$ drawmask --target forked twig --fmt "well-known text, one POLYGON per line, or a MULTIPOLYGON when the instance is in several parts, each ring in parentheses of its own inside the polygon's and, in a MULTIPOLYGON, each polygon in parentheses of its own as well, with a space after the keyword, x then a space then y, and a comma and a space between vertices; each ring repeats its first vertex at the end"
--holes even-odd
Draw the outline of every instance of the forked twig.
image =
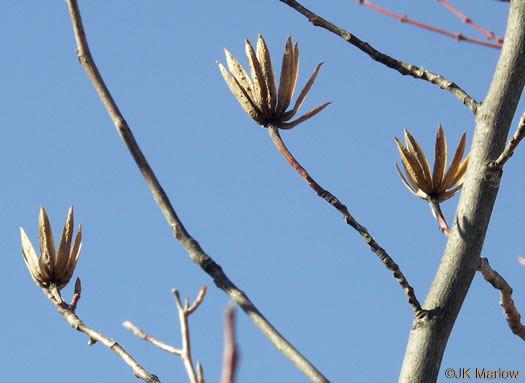
POLYGON ((234 306, 229 305, 225 313, 224 338, 223 365, 222 370, 222 374, 220 383, 234 383, 235 374, 237 369, 238 353, 235 341, 234 323, 235 318, 234 313, 234 306))
POLYGON ((501 275, 491 268, 487 258, 481 257, 478 269, 481 273, 484 279, 492 285, 496 289, 500 290, 500 304, 503 308, 505 313, 505 318, 513 333, 525 341, 525 326, 520 322, 521 317, 514 304, 512 297, 511 298, 513 290, 501 275))
POLYGON ((414 291, 401 271, 399 267, 387 253, 374 239, 369 233, 365 227, 361 226, 357 220, 350 214, 346 206, 342 203, 332 194, 320 186, 308 173, 293 156, 284 143, 279 133, 278 126, 272 125, 268 125, 267 129, 273 142, 279 151, 289 163, 301 176, 316 193, 317 195, 325 200, 342 214, 345 222, 357 231, 369 246, 373 253, 375 253, 383 263, 387 269, 391 271, 394 277, 398 282, 408 298, 408 302, 413 309, 417 318, 425 314, 425 313, 415 295, 414 291))
POLYGON ((470 17, 466 16, 461 12, 450 4, 447 0, 436 0, 448 9, 465 23, 469 25, 476 30, 485 36, 487 39, 496 41, 499 45, 503 43, 503 38, 497 36, 492 32, 486 30, 474 22, 470 17))
POLYGON ((479 104, 454 82, 450 81, 439 75, 431 72, 419 67, 399 61, 385 54, 378 51, 368 44, 345 30, 340 28, 314 13, 304 7, 295 0, 279 0, 306 17, 314 26, 318 26, 332 32, 370 56, 372 60, 376 61, 388 67, 397 71, 403 75, 408 75, 412 77, 430 82, 451 93, 457 98, 472 112, 476 114, 479 104))
MULTIPOLYGON (((423 29, 449 37, 453 38, 458 42, 463 41, 488 47, 501 49, 502 39, 496 41, 499 43, 492 43, 464 36, 462 33, 454 33, 419 22, 409 18, 405 15, 400 15, 376 5, 366 0, 357 0, 358 4, 362 4, 378 12, 393 18, 402 23, 410 24, 423 29)), ((476 29, 481 32, 487 37, 495 40, 494 34, 486 31, 478 25, 473 22, 470 18, 466 17, 444 0, 436 0, 441 3, 457 16, 461 18, 464 22, 469 24, 476 29)))
POLYGON ((113 122, 117 131, 133 157, 165 218, 170 226, 173 234, 181 243, 188 253, 193 261, 212 277, 216 286, 226 292, 230 297, 247 315, 280 352, 284 355, 302 372, 311 380, 315 382, 328 382, 326 378, 276 330, 249 299, 244 292, 235 286, 233 282, 229 279, 218 264, 202 250, 199 244, 186 230, 176 213, 170 201, 144 156, 131 131, 105 84, 90 53, 81 18, 77 0, 66 0, 69 8, 77 46, 76 52, 80 62, 87 73, 113 122))
POLYGON ((59 302, 51 291, 47 288, 43 288, 43 292, 47 297, 55 306, 59 312, 71 327, 85 334, 89 337, 88 345, 92 345, 98 342, 104 345, 120 357, 124 362, 130 366, 135 376, 144 381, 150 383, 161 383, 158 377, 149 373, 124 350, 117 342, 106 337, 97 331, 92 329, 85 325, 75 313, 75 309, 80 297, 80 281, 77 277, 77 281, 75 285, 75 293, 72 302, 69 306, 64 302, 59 302))
POLYGON ((178 291, 174 288, 172 291, 178 310, 181 327, 182 345, 181 356, 192 383, 196 383, 198 382, 193 365, 191 354, 191 346, 189 334, 188 316, 195 311, 202 302, 206 291, 206 286, 203 286, 193 304, 190 306, 187 298, 185 299, 184 306, 181 303, 178 291))
POLYGON ((190 336, 189 330, 188 318, 198 307, 202 303, 206 290, 206 286, 203 286, 193 304, 189 307, 188 299, 185 300, 184 307, 181 302, 178 291, 174 289, 172 290, 176 303, 179 315, 182 343, 182 349, 175 348, 148 335, 143 331, 132 323, 128 321, 123 322, 123 326, 138 337, 150 343, 164 351, 180 356, 184 364, 191 383, 199 383, 204 381, 202 374, 202 369, 197 368, 197 374, 192 362, 190 336))
POLYGON ((521 141, 525 136, 525 112, 519 120, 518 127, 515 133, 509 142, 504 150, 493 164, 492 166, 496 168, 500 168, 501 169, 508 160, 513 155, 514 151, 521 141))

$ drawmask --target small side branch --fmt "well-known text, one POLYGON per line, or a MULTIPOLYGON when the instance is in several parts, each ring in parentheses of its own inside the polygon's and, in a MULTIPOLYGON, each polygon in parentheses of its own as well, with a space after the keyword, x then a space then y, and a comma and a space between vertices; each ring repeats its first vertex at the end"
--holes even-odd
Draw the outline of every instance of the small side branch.
POLYGON ((197 367, 198 372, 196 372, 192 362, 190 336, 188 318, 199 306, 203 301, 206 290, 206 286, 203 286, 193 304, 190 306, 187 298, 183 306, 181 302, 178 291, 174 289, 172 290, 176 303, 179 315, 182 343, 182 348, 180 349, 174 347, 166 344, 148 335, 143 331, 132 323, 128 321, 123 322, 123 326, 138 337, 152 344, 162 350, 179 356, 182 360, 186 369, 189 379, 191 383, 200 383, 204 381, 201 370, 197 367))
POLYGON ((203 269, 213 280, 217 287, 224 291, 246 314, 279 351, 284 355, 304 374, 313 382, 328 382, 327 378, 280 334, 262 314, 243 291, 238 288, 227 276, 219 265, 207 254, 203 250, 198 243, 187 231, 175 211, 168 197, 146 159, 118 107, 104 82, 92 57, 87 41, 77 1, 73 0, 66 0, 69 9, 77 47, 76 52, 80 62, 90 79, 114 124, 117 131, 135 161, 151 191, 156 202, 169 225, 173 234, 181 243, 193 261, 203 269))
POLYGON ((128 320, 122 323, 125 328, 131 332, 139 338, 152 344, 158 348, 169 353, 174 354, 180 356, 183 352, 179 349, 164 343, 152 337, 147 334, 141 329, 128 320))
POLYGON ((484 279, 501 292, 500 300, 500 304, 503 308, 505 313, 505 318, 513 333, 525 341, 525 326, 520 322, 521 317, 514 304, 512 297, 511 298, 513 290, 501 275, 491 268, 487 258, 481 257, 478 269, 481 273, 484 279))
POLYGON ((502 169, 504 165, 508 160, 513 155, 514 151, 523 138, 525 138, 525 112, 521 117, 519 121, 518 127, 515 133, 509 142, 504 150, 493 164, 492 166, 496 168, 502 169))
POLYGON ((495 41, 500 45, 497 47, 501 48, 501 44, 504 42, 502 37, 498 37, 492 32, 486 30, 474 22, 471 18, 466 16, 461 12, 450 4, 447 0, 436 0, 448 9, 465 23, 469 25, 476 30, 485 36, 487 39, 495 41))
POLYGON ((223 361, 222 374, 220 383, 234 383, 235 375, 237 369, 238 353, 235 338, 234 323, 235 325, 234 306, 229 305, 225 313, 224 336, 224 342, 223 361))
POLYGON ((197 383, 197 377, 193 365, 191 353, 191 346, 189 334, 188 316, 195 311, 202 302, 207 288, 203 285, 194 303, 190 307, 187 297, 185 300, 184 307, 181 302, 178 291, 174 288, 172 291, 178 310, 181 329, 182 343, 181 357, 189 376, 191 383, 197 383))
POLYGON ((149 373, 124 350, 117 342, 106 337, 97 331, 86 326, 74 312, 77 304, 80 298, 80 284, 78 278, 75 288, 75 294, 71 305, 58 301, 53 293, 49 289, 43 288, 43 292, 47 297, 55 306, 59 312, 71 327, 85 334, 89 337, 88 345, 92 345, 98 342, 104 345, 120 357, 124 362, 130 366, 135 376, 140 379, 148 383, 161 383, 158 377, 149 373))
POLYGON ((450 229, 446 221, 440 208, 440 205, 438 201, 437 201, 433 198, 429 198, 428 201, 432 214, 438 223, 438 227, 441 232, 448 238, 450 234, 450 229))
POLYGON ((357 220, 350 214, 346 206, 339 201, 334 195, 320 186, 308 173, 293 156, 284 143, 279 133, 277 125, 269 125, 267 128, 273 142, 279 151, 289 163, 316 193, 317 195, 325 200, 342 214, 345 222, 357 231, 369 246, 372 252, 376 254, 387 269, 391 271, 394 277, 398 282, 408 298, 408 302, 413 309, 415 313, 416 318, 422 317, 425 313, 416 297, 415 293, 397 264, 393 260, 387 253, 374 239, 369 233, 365 227, 361 226, 357 220))
POLYGON ((371 59, 380 63, 398 72, 403 75, 408 75, 414 78, 424 80, 436 85, 445 90, 451 93, 463 103, 472 113, 476 114, 479 104, 454 82, 450 81, 439 75, 431 72, 419 67, 399 61, 385 54, 378 51, 368 44, 345 30, 340 28, 307 9, 294 0, 279 0, 306 17, 314 26, 318 26, 327 30, 335 34, 356 47, 363 52, 369 55, 371 59))
MULTIPOLYGON (((475 44, 493 48, 501 49, 501 44, 491 43, 472 38, 467 37, 460 33, 454 33, 438 28, 428 25, 424 23, 413 20, 409 18, 405 15, 399 15, 393 12, 389 11, 374 4, 366 0, 358 0, 358 3, 366 6, 378 12, 398 20, 399 22, 408 24, 436 33, 449 37, 454 38, 457 42, 464 41, 475 44)), ((453 12, 458 16, 463 14, 453 12)), ((475 24, 477 28, 482 28, 475 24)), ((451 4, 446 3, 445 7, 446 6, 451 4)), ((441 0, 437 0, 441 2, 441 0)))

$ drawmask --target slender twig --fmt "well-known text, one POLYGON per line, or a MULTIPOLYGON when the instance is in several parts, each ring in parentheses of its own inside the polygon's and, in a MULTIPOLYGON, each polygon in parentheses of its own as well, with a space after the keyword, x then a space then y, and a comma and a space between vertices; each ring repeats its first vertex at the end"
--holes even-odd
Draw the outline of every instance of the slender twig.
POLYGON ((124 321, 123 326, 138 337, 152 344, 162 350, 179 356, 182 360, 186 369, 189 378, 191 383, 197 383, 203 381, 202 375, 196 373, 192 362, 190 336, 188 318, 199 306, 203 301, 206 290, 206 286, 203 286, 193 304, 190 307, 187 298, 185 301, 184 307, 181 302, 178 291, 174 289, 172 290, 176 303, 179 315, 182 343, 182 348, 180 349, 176 348, 158 340, 146 334, 146 333, 129 321, 124 321))
POLYGON ((154 338, 147 334, 141 329, 131 322, 130 321, 126 321, 122 323, 125 328, 131 332, 139 338, 152 344, 158 348, 169 353, 181 356, 182 350, 164 343, 154 338))
MULTIPOLYGON (((471 18, 465 15, 445 0, 436 0, 444 6, 465 23, 470 25, 473 28, 485 36, 487 39, 496 41, 499 45, 503 43, 503 38, 497 36, 492 32, 486 30, 474 22, 473 22, 471 18)), ((498 46, 501 48, 501 45, 498 46)))
POLYGON ((154 198, 170 227, 174 236, 179 240, 190 256, 193 261, 212 277, 216 286, 224 291, 247 315, 280 352, 284 355, 302 372, 311 380, 315 382, 327 382, 328 380, 299 352, 279 333, 254 305, 243 291, 236 287, 233 282, 229 279, 218 264, 202 250, 199 244, 186 230, 183 224, 177 215, 170 201, 144 156, 129 127, 106 86, 95 64, 90 52, 83 27, 78 5, 76 0, 67 0, 73 26, 77 47, 76 52, 80 62, 87 73, 113 122, 117 131, 133 157, 152 193, 154 198))
POLYGON ((451 93, 457 98, 472 112, 476 114, 479 104, 454 82, 450 81, 439 75, 431 72, 419 67, 399 61, 385 54, 378 51, 368 44, 345 30, 340 28, 314 13, 304 7, 295 0, 279 0, 306 17, 314 26, 318 26, 332 32, 370 56, 371 59, 399 72, 400 74, 412 76, 412 77, 430 82, 451 93))
POLYGON ((197 362, 196 366, 197 370, 197 377, 198 383, 205 383, 204 379, 203 370, 202 366, 200 362, 197 362))
POLYGON ((332 194, 320 186, 299 163, 294 157, 288 149, 280 136, 278 126, 274 125, 268 125, 267 128, 273 142, 279 151, 285 158, 288 162, 301 176, 316 193, 317 195, 325 200, 339 211, 343 216, 344 221, 357 231, 369 246, 373 253, 375 253, 383 263, 387 269, 391 271, 394 277, 398 282, 408 298, 409 303, 413 309, 416 317, 422 317, 425 313, 415 295, 414 291, 401 271, 399 267, 387 253, 374 239, 369 233, 365 227, 361 226, 357 220, 350 214, 346 206, 342 203, 332 194))
POLYGON ((501 44, 496 44, 483 41, 476 39, 463 36, 461 33, 453 33, 439 28, 433 27, 423 23, 413 20, 409 18, 405 15, 399 15, 393 12, 389 11, 374 4, 366 0, 358 0, 357 2, 366 6, 378 12, 398 20, 402 23, 405 23, 443 35, 453 38, 458 42, 462 41, 494 48, 501 49, 501 44))
POLYGON ((514 302, 511 296, 513 291, 510 286, 501 275, 491 268, 487 258, 480 257, 480 262, 477 270, 480 271, 484 279, 492 285, 496 289, 500 290, 500 304, 503 308, 505 313, 505 318, 513 333, 525 341, 525 326, 520 322, 521 317, 514 304, 514 302))
POLYGON ((525 112, 519 120, 518 127, 515 133, 508 143, 506 147, 503 151, 498 158, 492 165, 493 167, 501 169, 508 160, 513 155, 514 151, 522 139, 525 138, 525 112))
POLYGON ((174 296, 178 311, 181 330, 182 344, 181 360, 182 359, 189 376, 191 383, 197 383, 197 377, 193 365, 191 351, 190 333, 189 331, 188 316, 195 311, 202 302, 206 291, 206 286, 203 286, 194 302, 190 308, 187 297, 185 300, 184 307, 181 302, 178 291, 175 289, 172 290, 173 297, 174 296))
POLYGON ((237 347, 235 341, 234 322, 235 318, 234 313, 234 307, 230 305, 227 309, 225 313, 224 338, 223 364, 222 369, 222 374, 220 383, 233 383, 237 367, 238 356, 237 347))
POLYGON ((438 223, 439 227, 439 230, 447 237, 449 237, 450 231, 450 229, 445 219, 441 210, 439 202, 433 198, 429 198, 428 201, 432 214, 438 223))
POLYGON ((74 310, 80 298, 80 286, 79 279, 77 279, 73 301, 71 305, 58 301, 50 290, 46 288, 43 288, 43 292, 47 297, 55 306, 59 312, 71 327, 85 334, 89 337, 88 345, 92 345, 98 342, 107 347, 121 358, 124 362, 130 366, 135 376, 144 381, 150 383, 161 383, 158 377, 149 373, 124 350, 117 342, 106 337, 97 331, 92 329, 85 325, 75 313, 74 310))

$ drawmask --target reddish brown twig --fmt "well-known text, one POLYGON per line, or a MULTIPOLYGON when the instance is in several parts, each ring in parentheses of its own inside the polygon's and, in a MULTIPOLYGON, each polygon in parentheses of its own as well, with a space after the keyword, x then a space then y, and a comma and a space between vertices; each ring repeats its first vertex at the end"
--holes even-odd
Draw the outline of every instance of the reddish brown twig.
POLYGON ((84 29, 77 1, 73 0, 66 0, 69 9, 77 46, 76 53, 80 63, 88 75, 115 126, 118 133, 124 142, 137 165, 153 195, 156 202, 169 225, 173 234, 186 250, 193 262, 200 266, 213 280, 217 287, 224 291, 246 314, 252 321, 280 352, 284 355, 303 373, 311 380, 317 382, 329 382, 322 373, 283 337, 262 314, 244 292, 231 281, 220 266, 202 249, 196 239, 190 235, 177 215, 169 199, 135 139, 129 127, 107 87, 91 55, 84 29))
POLYGON ((402 23, 410 24, 420 28, 424 29, 453 38, 457 41, 465 41, 471 43, 494 48, 501 49, 501 44, 491 43, 472 38, 466 37, 460 33, 453 33, 439 28, 433 27, 423 23, 410 19, 405 15, 399 15, 393 12, 389 11, 374 4, 366 0, 357 0, 358 3, 366 6, 380 13, 384 14, 388 16, 396 19, 402 23))
POLYGON ((484 279, 492 285, 496 289, 500 290, 500 304, 503 308, 505 313, 505 318, 513 333, 525 341, 525 326, 520 322, 521 317, 514 304, 514 302, 511 296, 513 291, 509 284, 501 276, 501 275, 491 268, 487 259, 488 258, 481 257, 478 269, 481 273, 484 279))
POLYGON ((428 201, 432 214, 438 223, 439 227, 439 230, 447 237, 449 237, 450 231, 450 229, 446 221, 440 208, 440 204, 435 199, 431 198, 428 201))
POLYGON ((474 22, 473 23, 472 18, 466 16, 458 10, 445 0, 436 0, 439 2, 465 23, 471 26, 476 30, 484 35, 487 39, 496 41, 496 43, 501 44, 503 43, 503 38, 497 36, 492 32, 486 30, 474 22))
POLYGON ((308 173, 293 156, 284 143, 279 133, 278 126, 270 125, 267 128, 273 142, 279 151, 289 163, 316 193, 317 195, 325 200, 342 214, 345 222, 357 231, 369 246, 374 254, 375 253, 383 263, 387 269, 391 271, 394 277, 398 282, 408 298, 408 302, 415 312, 416 317, 422 316, 425 313, 416 297, 415 293, 397 264, 393 260, 387 253, 374 239, 369 233, 365 227, 361 226, 357 220, 350 214, 346 206, 342 203, 331 193, 320 186, 308 173))
POLYGON ((476 114, 479 104, 454 82, 450 81, 439 75, 413 65, 402 62, 376 50, 369 44, 361 40, 356 36, 328 21, 304 7, 295 0, 279 0, 306 17, 312 24, 332 32, 368 55, 375 61, 380 63, 398 72, 403 75, 408 75, 414 78, 424 80, 436 85, 445 90, 451 93, 457 98, 472 112, 476 114))
POLYGON ((43 288, 43 292, 54 305, 69 325, 73 328, 85 334, 89 337, 88 345, 92 345, 98 342, 104 345, 120 357, 124 362, 130 366, 135 376, 144 381, 150 383, 161 383, 157 376, 149 373, 124 350, 117 342, 106 337, 97 331, 86 326, 74 312, 77 304, 80 298, 80 281, 77 277, 77 281, 75 285, 75 293, 71 305, 58 301, 50 290, 46 288, 43 288))
POLYGON ((237 367, 238 355, 237 347, 235 341, 235 330, 234 326, 235 322, 234 310, 234 306, 229 305, 225 313, 224 338, 223 365, 222 370, 221 383, 233 383, 237 367))
POLYGON ((201 364, 197 363, 197 374, 192 362, 190 336, 188 318, 199 306, 203 301, 206 291, 206 286, 203 286, 193 304, 190 307, 187 297, 183 306, 181 302, 178 291, 175 289, 172 290, 178 310, 180 323, 182 343, 182 348, 180 349, 176 348, 158 340, 146 334, 146 333, 129 321, 124 321, 123 326, 138 337, 152 344, 162 350, 179 356, 182 360, 186 369, 189 378, 191 383, 199 383, 204 381, 202 374, 202 368, 198 368, 201 364))

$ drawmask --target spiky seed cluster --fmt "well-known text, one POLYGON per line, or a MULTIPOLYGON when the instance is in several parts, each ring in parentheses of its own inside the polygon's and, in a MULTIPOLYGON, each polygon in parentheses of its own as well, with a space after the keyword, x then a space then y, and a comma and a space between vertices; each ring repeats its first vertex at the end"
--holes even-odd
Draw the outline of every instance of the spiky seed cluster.
POLYGON ((57 251, 56 252, 50 223, 47 214, 43 207, 40 209, 39 220, 40 256, 38 259, 33 247, 24 230, 20 228, 21 234, 22 250, 22 254, 27 267, 35 283, 39 286, 45 288, 55 287, 58 291, 65 287, 71 278, 75 268, 81 251, 82 241, 81 225, 80 224, 71 249, 72 238, 74 229, 73 224, 73 207, 71 206, 68 212, 67 218, 64 226, 57 251))
POLYGON ((291 37, 287 39, 283 57, 279 88, 277 92, 270 55, 265 42, 261 35, 259 35, 255 52, 249 41, 244 42, 250 70, 251 78, 244 69, 228 50, 225 51, 229 73, 221 63, 217 62, 222 75, 232 93, 251 118, 259 124, 265 127, 272 123, 283 129, 290 129, 307 120, 322 110, 330 103, 326 103, 312 110, 301 117, 291 122, 286 122, 294 117, 314 82, 322 63, 316 67, 311 77, 299 95, 293 109, 286 111, 291 101, 294 92, 298 74, 299 54, 297 42, 292 48, 291 37))
POLYGON ((407 178, 405 178, 396 163, 396 168, 404 184, 410 192, 420 198, 428 200, 432 199, 437 202, 442 202, 454 196, 462 187, 468 163, 468 156, 462 161, 465 149, 466 133, 462 135, 451 163, 447 172, 445 172, 447 159, 447 146, 445 136, 441 126, 439 123, 437 133, 434 157, 434 165, 432 174, 427 160, 422 150, 416 141, 405 128, 404 134, 406 147, 396 138, 394 138, 401 156, 403 167, 407 178))

